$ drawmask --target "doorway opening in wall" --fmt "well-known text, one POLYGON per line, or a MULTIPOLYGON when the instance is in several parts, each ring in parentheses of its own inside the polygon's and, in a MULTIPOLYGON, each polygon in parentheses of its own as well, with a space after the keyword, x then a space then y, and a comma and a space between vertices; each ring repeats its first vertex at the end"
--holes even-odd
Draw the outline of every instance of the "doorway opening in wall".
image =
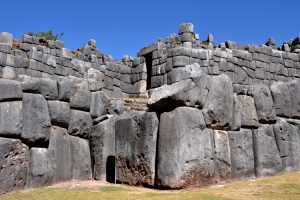
POLYGON ((115 174, 115 156, 109 156, 107 157, 106 166, 106 181, 110 183, 115 183, 116 180, 114 179, 116 179, 115 174))
POLYGON ((147 73, 147 84, 146 88, 147 90, 151 89, 151 84, 152 68, 152 52, 144 55, 146 65, 147 73))

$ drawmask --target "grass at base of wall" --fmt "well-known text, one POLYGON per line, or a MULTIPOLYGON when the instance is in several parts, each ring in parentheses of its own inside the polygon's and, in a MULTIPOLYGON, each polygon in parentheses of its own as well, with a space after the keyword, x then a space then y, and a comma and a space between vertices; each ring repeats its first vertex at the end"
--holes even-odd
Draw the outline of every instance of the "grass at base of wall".
POLYGON ((157 200, 161 199, 170 200, 246 200, 294 200, 300 199, 300 172, 292 172, 271 177, 267 177, 260 179, 237 181, 223 185, 218 185, 210 187, 176 191, 162 191, 119 185, 113 185, 103 184, 95 185, 95 180, 92 188, 85 183, 80 186, 71 188, 66 186, 54 186, 9 194, 0 196, 0 200, 61 200, 102 200, 106 199, 115 200, 119 199, 126 200, 136 199, 141 200, 157 200))

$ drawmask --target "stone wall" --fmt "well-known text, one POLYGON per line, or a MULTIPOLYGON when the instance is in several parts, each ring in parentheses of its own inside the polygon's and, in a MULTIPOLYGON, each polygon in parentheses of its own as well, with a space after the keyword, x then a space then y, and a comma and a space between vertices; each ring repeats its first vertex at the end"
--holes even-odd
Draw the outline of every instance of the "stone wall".
MULTIPOLYGON (((182 24, 178 36, 173 35, 141 49, 135 59, 127 55, 120 61, 115 61, 109 56, 98 53, 94 39, 80 49, 73 51, 66 50, 61 41, 47 41, 41 38, 24 35, 21 41, 15 40, 9 33, 0 33, 0 194, 20 189, 44 186, 63 181, 89 179, 164 189, 178 189, 193 186, 203 186, 235 179, 258 177, 272 175, 282 172, 300 170, 300 122, 299 37, 276 48, 273 40, 269 40, 265 46, 240 46, 229 40, 217 48, 211 34, 205 42, 200 42, 199 34, 194 33, 192 24, 182 24), (148 111, 125 110, 124 103, 130 97, 143 97, 142 102, 148 101, 148 111)), ((133 103, 138 103, 139 99, 135 98, 133 103)))

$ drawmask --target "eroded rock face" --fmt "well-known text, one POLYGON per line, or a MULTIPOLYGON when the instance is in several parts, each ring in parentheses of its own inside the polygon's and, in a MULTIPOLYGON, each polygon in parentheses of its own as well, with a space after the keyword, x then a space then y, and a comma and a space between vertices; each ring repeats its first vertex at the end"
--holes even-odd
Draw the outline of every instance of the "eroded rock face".
POLYGON ((0 136, 13 137, 18 137, 21 135, 22 129, 22 102, 20 101, 14 101, 10 102, 1 102, 0 105, 0 136))
MULTIPOLYGON (((89 140, 90 144, 92 161, 93 174, 93 178, 97 180, 108 181, 113 182, 116 180, 110 180, 109 176, 112 172, 107 170, 112 170, 109 168, 113 168, 113 173, 114 175, 114 166, 109 166, 110 164, 113 165, 115 156, 115 121, 116 117, 112 117, 92 127, 92 128, 89 140), (111 164, 109 159, 114 159, 111 164)), ((113 175, 112 175, 111 179, 114 179, 113 175)))
POLYGON ((238 105, 241 117, 241 123, 242 127, 250 128, 254 128, 258 127, 258 119, 255 107, 254 100, 252 97, 244 95, 238 95, 238 105))
POLYGON ((254 84, 256 85, 251 85, 250 90, 251 96, 253 96, 256 108, 256 110, 259 122, 262 123, 272 123, 276 121, 276 113, 274 104, 271 93, 269 89, 266 85, 262 84, 254 84))
POLYGON ((29 148, 25 145, 18 139, 14 139, 0 138, 0 194, 1 194, 16 190, 23 189, 25 186, 29 161, 29 148))
POLYGON ((1 101, 6 100, 12 100, 21 99, 22 97, 22 93, 21 84, 19 82, 11 80, 4 79, 0 79, 0 91, 1 91, 0 95, 0 99, 1 101))
POLYGON ((122 183, 126 183, 132 185, 154 186, 155 168, 156 146, 157 139, 158 121, 156 114, 152 112, 131 112, 119 116, 116 120, 115 126, 116 156, 116 178, 117 182, 122 183))
POLYGON ((202 113, 200 110, 194 108, 180 107, 172 111, 161 114, 160 118, 158 151, 157 156, 157 186, 160 188, 181 188, 193 185, 206 185, 213 182, 216 174, 216 167, 214 161, 214 152, 213 131, 206 128, 202 113))
POLYGON ((72 80, 71 89, 71 94, 70 103, 70 107, 73 108, 85 111, 89 111, 90 110, 91 100, 91 93, 89 90, 89 88, 88 81, 83 79, 72 77, 71 82, 72 80))
POLYGON ((274 126, 274 130, 276 137, 276 141, 278 146, 279 152, 284 170, 287 171, 299 170, 300 168, 300 139, 299 128, 291 124, 290 124, 285 120, 280 118, 274 126))
POLYGON ((70 121, 68 129, 69 134, 75 136, 88 139, 90 132, 93 122, 91 116, 89 112, 87 112, 76 110, 71 110, 70 115, 70 121))
POLYGON ((276 143, 275 137, 272 126, 270 125, 261 125, 257 130, 253 130, 253 140, 254 146, 255 164, 256 170, 255 168, 255 173, 257 177, 272 175, 276 174, 282 171, 282 164, 279 152, 276 143))
POLYGON ((248 129, 242 129, 239 131, 229 131, 228 134, 230 147, 231 161, 231 170, 232 178, 237 179, 250 177, 254 177, 254 155, 253 148, 252 131, 248 129))
POLYGON ((203 113, 206 124, 209 128, 223 130, 231 130, 232 126, 233 116, 233 89, 231 81, 227 75, 221 74, 222 75, 211 77, 211 84, 207 98, 203 109, 203 113))

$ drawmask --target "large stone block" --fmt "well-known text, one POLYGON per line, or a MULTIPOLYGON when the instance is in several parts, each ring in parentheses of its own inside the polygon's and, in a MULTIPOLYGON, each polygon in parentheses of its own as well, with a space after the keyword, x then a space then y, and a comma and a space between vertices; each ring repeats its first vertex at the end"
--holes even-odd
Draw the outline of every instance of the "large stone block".
POLYGON ((69 124, 68 131, 70 135, 76 136, 84 138, 89 138, 90 131, 93 124, 93 121, 89 112, 87 112, 76 110, 71 110, 70 115, 70 120, 69 124))
POLYGON ((0 79, 0 101, 6 100, 10 100, 21 99, 23 95, 22 92, 21 86, 19 82, 11 80, 4 79, 0 79))
POLYGON ((232 178, 237 179, 252 177, 254 177, 254 155, 253 148, 252 131, 247 129, 242 129, 239 131, 229 131, 228 134, 230 147, 231 163, 231 172, 232 178))
POLYGON ((259 122, 264 123, 274 123, 276 120, 276 114, 275 107, 270 90, 269 89, 266 85, 262 84, 254 84, 256 85, 251 85, 250 89, 250 93, 254 100, 256 108, 257 115, 259 122))
POLYGON ((206 185, 214 182, 216 174, 216 168, 214 160, 214 152, 213 131, 206 128, 202 113, 200 110, 194 108, 180 107, 172 111, 161 114, 160 119, 158 144, 157 161, 157 181, 156 183, 159 188, 181 188, 193 185, 206 185))
POLYGON ((70 103, 70 107, 85 111, 89 111, 90 110, 91 98, 91 93, 89 90, 88 84, 87 80, 82 79, 73 77, 72 80, 71 94, 70 103))
POLYGON ((204 105, 203 112, 204 118, 207 126, 213 129, 231 130, 232 126, 233 116, 233 88, 232 83, 229 77, 224 74, 220 74, 222 75, 215 76, 211 78, 211 85, 204 105))
POLYGON ((72 179, 77 180, 84 180, 91 179, 92 177, 91 159, 90 152, 89 144, 88 140, 87 140, 72 136, 70 136, 70 141, 71 161, 71 167, 72 179))
POLYGON ((289 87, 291 98, 291 108, 292 108, 291 112, 292 116, 290 117, 298 118, 299 120, 300 116, 300 80, 298 79, 296 79, 289 82, 289 87))
POLYGON ((115 128, 115 136, 116 146, 115 150, 116 158, 116 181, 120 183, 127 183, 133 185, 154 186, 155 170, 156 145, 157 141, 158 121, 156 114, 153 112, 131 112, 126 114, 121 115, 116 119, 115 128))
POLYGON ((232 130, 240 130, 241 126, 241 114, 239 108, 239 102, 238 97, 236 93, 234 93, 233 98, 233 121, 232 130))
POLYGON ((41 94, 32 94, 24 93, 22 102, 23 104, 23 112, 22 116, 23 122, 23 126, 21 136, 21 138, 25 140, 25 141, 34 145, 44 145, 48 144, 50 133, 50 129, 51 125, 47 102, 43 97, 41 94))
POLYGON ((148 106, 150 109, 162 111, 163 110, 170 110, 180 106, 186 106, 199 108, 203 108, 204 104, 205 103, 210 86, 210 78, 205 74, 195 77, 191 79, 183 80, 170 85, 164 85, 160 88, 154 89, 150 99, 148 103, 148 106))
POLYGON ((91 106, 90 111, 92 117, 94 118, 99 117, 105 114, 106 114, 110 104, 110 100, 108 96, 107 96, 105 92, 101 91, 97 92, 92 92, 91 102, 91 106))
POLYGON ((13 43, 13 35, 9 33, 5 32, 1 32, 0 35, 0 43, 3 43, 11 45, 9 46, 12 47, 13 43))
POLYGON ((225 180, 229 180, 231 177, 231 159, 229 143, 228 137, 228 133, 224 131, 220 131, 216 130, 214 132, 214 137, 215 157, 215 162, 217 169, 217 174, 219 179, 223 181, 225 180))
POLYGON ((46 78, 37 78, 24 75, 20 75, 19 74, 18 79, 21 83, 22 89, 23 91, 31 93, 36 93, 41 94, 43 95, 45 99, 54 100, 58 98, 58 95, 57 82, 53 80, 46 78))
POLYGON ((292 110, 291 105, 291 98, 288 84, 283 82, 274 82, 271 86, 270 88, 274 102, 276 113, 279 116, 290 117, 291 115, 292 110))
POLYGON ((257 177, 272 175, 276 174, 282 171, 282 164, 279 152, 276 144, 275 137, 272 126, 270 125, 261 125, 258 129, 254 130, 253 131, 253 142, 254 146, 255 164, 255 173, 257 177))
POLYGON ((300 170, 300 136, 298 127, 291 124, 290 124, 283 119, 279 118, 274 126, 274 130, 277 144, 282 163, 283 169, 286 171, 300 170))
POLYGON ((254 102, 254 100, 252 97, 244 95, 238 95, 238 105, 241 117, 241 123, 242 127, 249 128, 254 128, 258 127, 258 119, 254 102))
POLYGON ((58 85, 58 96, 59 100, 64 101, 70 102, 68 101, 70 101, 71 93, 71 80, 69 78, 63 77, 59 77, 57 81, 58 85))
POLYGON ((55 101, 48 101, 48 108, 51 121, 51 124, 57 126, 68 128, 70 117, 70 107, 68 103, 67 102, 55 101))
POLYGON ((26 184, 26 187, 32 188, 33 187, 39 187, 47 185, 49 185, 52 183, 53 175, 53 171, 51 167, 51 165, 48 154, 48 149, 44 148, 31 148, 30 151, 30 159, 28 173, 26 184))
POLYGON ((53 183, 57 182, 70 180, 72 179, 71 160, 70 139, 70 137, 66 129, 55 126, 52 126, 50 134, 50 138, 48 150, 48 154, 51 166, 51 168, 53 172, 53 183))
POLYGON ((17 137, 21 135, 22 129, 22 102, 20 101, 14 101, 12 102, 1 102, 0 105, 0 136, 17 137))
POLYGON ((102 87, 103 86, 102 81, 102 73, 98 70, 91 68, 87 70, 87 72, 89 88, 90 91, 99 91, 102 87))
POLYGON ((90 144, 92 161, 93 177, 94 179, 99 180, 111 182, 115 182, 115 168, 114 164, 115 154, 115 117, 112 117, 92 127, 92 129, 89 140, 90 144))
POLYGON ((0 138, 0 194, 1 194, 24 188, 26 181, 27 173, 29 162, 29 148, 25 145, 19 140, 15 139, 0 138))

